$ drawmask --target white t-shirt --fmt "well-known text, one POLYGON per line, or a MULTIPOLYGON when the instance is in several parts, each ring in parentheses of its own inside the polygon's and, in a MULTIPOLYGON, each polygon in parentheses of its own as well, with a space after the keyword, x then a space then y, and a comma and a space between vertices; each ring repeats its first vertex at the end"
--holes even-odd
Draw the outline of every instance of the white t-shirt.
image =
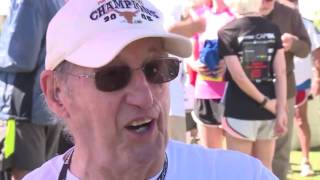
MULTIPOLYGON (((234 151, 206 149, 198 145, 190 145, 174 141, 169 141, 166 151, 168 159, 168 168, 165 180, 234 180, 238 179, 249 180, 274 180, 278 179, 268 169, 264 167, 260 161, 250 156, 234 151)), ((39 168, 33 171, 24 177, 23 180, 57 180, 63 164, 62 154, 52 159, 44 164, 39 168)), ((73 175, 68 171, 66 180, 80 180, 73 175)), ((153 180, 157 178, 155 177, 150 179, 153 180)))
MULTIPOLYGON (((312 59, 310 53, 308 56, 304 58, 294 57, 294 61, 295 69, 294 69, 296 84, 297 86, 301 84, 312 77, 312 59)), ((312 51, 320 47, 320 41, 318 38, 317 33, 315 27, 312 22, 304 18, 303 17, 303 22, 306 29, 310 38, 311 44, 311 51, 312 51)))

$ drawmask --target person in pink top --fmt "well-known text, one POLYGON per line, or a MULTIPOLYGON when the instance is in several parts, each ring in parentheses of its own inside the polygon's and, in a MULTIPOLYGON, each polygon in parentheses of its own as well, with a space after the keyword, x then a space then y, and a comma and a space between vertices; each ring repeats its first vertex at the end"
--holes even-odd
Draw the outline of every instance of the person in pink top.
MULTIPOLYGON (((198 133, 200 140, 200 144, 206 147, 213 148, 217 148, 222 147, 223 133, 222 129, 220 128, 220 124, 223 112, 223 106, 219 103, 223 95, 225 86, 222 76, 217 75, 217 71, 209 69, 208 65, 207 65, 198 59, 197 61, 189 61, 190 67, 198 73, 195 85, 195 99, 196 97, 193 113, 192 111, 193 118, 197 123, 198 133)), ((206 26, 205 31, 199 34, 197 39, 198 39, 200 58, 206 41, 217 40, 217 33, 220 28, 228 22, 233 19, 233 15, 229 11, 228 7, 224 4, 223 0, 209 0, 201 7, 190 13, 194 19, 203 18, 206 20, 206 26), (207 4, 212 4, 212 7, 211 7, 207 4)))

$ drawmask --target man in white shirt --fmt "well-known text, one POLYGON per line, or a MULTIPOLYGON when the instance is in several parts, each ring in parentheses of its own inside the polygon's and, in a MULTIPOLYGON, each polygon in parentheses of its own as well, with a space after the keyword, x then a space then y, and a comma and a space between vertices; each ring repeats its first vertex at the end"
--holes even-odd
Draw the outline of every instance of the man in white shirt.
POLYGON ((167 133, 167 124, 170 106, 168 82, 178 76, 180 61, 168 54, 183 57, 191 56, 191 45, 187 38, 167 32, 163 27, 163 17, 160 11, 147 0, 133 0, 129 1, 111 0, 70 0, 57 14, 50 23, 47 33, 47 51, 45 71, 41 74, 41 86, 49 109, 57 116, 65 121, 74 139, 75 146, 63 155, 55 157, 36 170, 24 177, 25 180, 60 180, 97 179, 120 180, 132 179, 171 180, 181 179, 188 180, 220 179, 227 180, 242 178, 247 180, 264 179, 278 179, 258 161, 251 157, 236 152, 219 150, 209 150, 193 145, 188 145, 169 140, 167 133))

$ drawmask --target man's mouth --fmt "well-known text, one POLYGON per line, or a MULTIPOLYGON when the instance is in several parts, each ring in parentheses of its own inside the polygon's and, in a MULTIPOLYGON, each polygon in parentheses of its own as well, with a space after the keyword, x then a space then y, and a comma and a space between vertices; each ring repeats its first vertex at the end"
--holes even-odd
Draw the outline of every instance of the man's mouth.
POLYGON ((151 127, 153 123, 153 119, 146 118, 146 119, 137 120, 133 121, 129 124, 126 126, 126 130, 127 129, 131 131, 133 131, 137 133, 143 133, 149 130, 151 127))

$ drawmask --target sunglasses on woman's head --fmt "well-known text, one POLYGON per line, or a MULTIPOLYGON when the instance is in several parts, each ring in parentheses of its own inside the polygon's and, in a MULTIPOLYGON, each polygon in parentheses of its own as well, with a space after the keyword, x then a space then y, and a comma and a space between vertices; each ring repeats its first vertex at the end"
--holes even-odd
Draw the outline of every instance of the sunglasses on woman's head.
POLYGON ((163 57, 152 60, 145 63, 140 67, 135 69, 131 69, 128 65, 117 65, 105 68, 97 71, 97 72, 90 74, 82 74, 78 75, 69 73, 66 74, 82 78, 94 78, 97 89, 106 92, 110 92, 120 90, 127 86, 131 79, 133 72, 140 69, 142 70, 148 82, 155 84, 159 84, 168 82, 176 78, 178 74, 181 61, 177 58, 173 57, 163 57))

